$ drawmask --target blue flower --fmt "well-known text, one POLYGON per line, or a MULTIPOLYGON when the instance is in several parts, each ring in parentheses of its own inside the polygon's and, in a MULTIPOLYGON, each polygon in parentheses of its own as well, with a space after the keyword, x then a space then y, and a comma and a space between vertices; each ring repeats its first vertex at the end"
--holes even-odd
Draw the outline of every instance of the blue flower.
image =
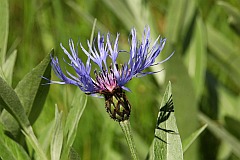
POLYGON ((64 73, 59 65, 58 58, 51 57, 51 64, 55 73, 62 81, 50 81, 50 83, 65 84, 72 84, 78 86, 84 93, 92 95, 99 94, 104 96, 106 102, 105 104, 107 111, 114 120, 121 121, 128 119, 130 114, 131 106, 126 97, 124 90, 129 91, 129 89, 124 85, 134 77, 139 77, 155 73, 157 72, 144 72, 145 69, 162 63, 168 60, 173 54, 173 53, 167 58, 159 62, 155 62, 156 57, 160 54, 164 47, 166 40, 159 37, 157 38, 151 48, 150 43, 150 28, 145 26, 141 42, 137 41, 136 31, 133 27, 131 31, 129 42, 130 47, 129 51, 123 50, 119 50, 118 45, 119 39, 119 35, 118 33, 114 42, 110 41, 110 34, 108 33, 105 40, 105 36, 98 33, 96 45, 95 43, 92 47, 89 41, 87 41, 88 48, 86 50, 80 42, 80 47, 83 52, 88 58, 85 65, 78 56, 78 50, 79 46, 75 47, 72 38, 69 41, 70 52, 61 45, 61 47, 70 60, 67 64, 73 68, 75 72, 74 75, 67 71, 64 73), (129 53, 129 60, 123 64, 119 64, 117 61, 118 55, 124 52, 129 53), (100 68, 94 69, 94 76, 90 76, 92 71, 91 64, 93 62, 100 68), (107 64, 108 60, 110 60, 111 64, 107 64))

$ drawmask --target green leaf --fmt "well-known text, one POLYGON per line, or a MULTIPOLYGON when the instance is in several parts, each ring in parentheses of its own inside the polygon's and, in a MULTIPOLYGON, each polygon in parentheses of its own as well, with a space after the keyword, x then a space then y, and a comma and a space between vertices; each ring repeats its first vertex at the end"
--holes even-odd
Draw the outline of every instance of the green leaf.
POLYGON ((240 13, 237 8, 236 8, 228 3, 223 1, 218 1, 218 5, 222 6, 229 14, 230 15, 234 17, 235 18, 240 21, 240 13))
POLYGON ((240 140, 240 120, 238 120, 230 116, 225 116, 227 117, 224 117, 226 125, 226 127, 229 131, 230 132, 237 138, 240 140))
MULTIPOLYGON (((13 89, 0 77, 0 91, 1 89, 0 96, 0 103, 15 119, 20 125, 23 129, 22 131, 33 147, 38 155, 44 160, 46 160, 47 159, 40 146, 35 136, 27 116, 25 113, 25 111, 17 95, 13 89)), ((3 124, 4 124, 6 129, 10 129, 8 128, 12 126, 10 126, 5 123, 7 122, 3 120, 3 124)))
MULTIPOLYGON (((38 140, 41 145, 44 152, 44 153, 48 153, 49 150, 49 146, 51 145, 52 136, 54 127, 55 124, 53 119, 52 121, 46 124, 45 126, 43 125, 39 125, 35 124, 38 128, 40 126, 42 128, 44 126, 44 128, 42 132, 41 130, 41 134, 38 136, 38 140)), ((38 133, 39 133, 39 132, 35 131, 38 133)))
POLYGON ((182 144, 183 146, 183 152, 185 152, 191 145, 199 136, 206 128, 207 126, 207 124, 204 125, 193 133, 188 138, 184 140, 182 144))
MULTIPOLYGON (((43 61, 20 81, 15 89, 15 91, 18 96, 17 98, 19 98, 21 102, 21 106, 25 107, 24 108, 23 110, 28 117, 29 120, 31 124, 33 124, 39 115, 41 111, 48 93, 50 85, 41 85, 45 83, 46 83, 44 79, 40 77, 43 76, 49 79, 50 79, 51 75, 50 57, 48 54, 43 61)), ((19 126, 16 122, 9 114, 9 113, 4 110, 1 115, 1 118, 6 127, 11 133, 11 134, 15 136, 19 134, 20 130, 19 126)), ((50 54, 53 54, 53 50, 52 50, 50 54)))
POLYGON ((133 15, 130 10, 127 6, 127 5, 124 1, 118 0, 111 1, 107 0, 103 0, 103 1, 116 15, 121 21, 122 22, 123 22, 126 27, 127 25, 127 28, 131 28, 133 24, 137 24, 136 21, 135 17, 133 15))
POLYGON ((6 145, 2 140, 1 138, 0 141, 0 145, 1 143, 0 148, 1 152, 0 153, 0 158, 4 160, 16 160, 15 156, 14 158, 12 154, 12 153, 9 149, 7 145, 6 147, 6 145))
POLYGON ((213 121, 205 115, 203 113, 199 113, 199 116, 200 120, 207 124, 208 124, 208 128, 212 133, 223 141, 227 143, 232 150, 235 155, 239 158, 240 158, 240 141, 231 134, 224 128, 220 126, 213 121))
POLYGON ((185 17, 186 11, 185 7, 187 6, 187 2, 189 1, 184 0, 180 0, 176 1, 172 0, 171 2, 170 0, 170 5, 168 9, 167 22, 167 27, 166 36, 170 42, 174 44, 178 42, 180 34, 181 34, 182 29, 185 17))
POLYGON ((12 79, 13 71, 17 55, 17 50, 14 50, 13 52, 8 58, 3 65, 2 69, 3 71, 4 76, 3 76, 6 82, 11 86, 12 86, 12 79))
MULTIPOLYGON (((207 34, 209 39, 208 41, 208 45, 211 51, 219 58, 227 63, 229 60, 231 63, 232 57, 238 57, 238 54, 239 46, 234 45, 224 34, 214 28, 209 24, 207 24, 207 34)), ((232 69, 238 69, 238 68, 240 65, 240 64, 236 62, 234 63, 229 64, 230 65, 234 68, 232 69)))
POLYGON ((193 22, 195 22, 196 14, 198 9, 197 6, 196 1, 192 0, 187 2, 187 6, 185 6, 185 11, 186 9, 185 15, 183 20, 182 33, 181 31, 180 36, 185 38, 191 34, 192 32, 193 22))
MULTIPOLYGON (((183 63, 181 55, 182 54, 180 49, 178 49, 177 51, 176 49, 174 56, 168 61, 164 64, 166 72, 166 79, 171 81, 173 86, 172 91, 173 95, 178 95, 174 97, 174 104, 179 107, 175 107, 175 115, 178 121, 177 122, 179 128, 178 129, 182 139, 184 139, 190 136, 192 132, 196 130, 198 124, 196 115, 197 113, 198 102, 196 97, 195 90, 192 79, 189 77, 186 66, 183 63), (188 114, 186 117, 186 113, 190 113, 192 114, 188 114), (189 123, 189 120, 191 120, 191 123, 189 123)), ((198 157, 197 144, 196 145, 194 144, 184 155, 185 160, 186 159, 195 159, 198 157)), ((170 51, 174 49, 174 47, 170 47, 172 48, 168 48, 167 53, 172 52, 170 51)))
POLYGON ((64 137, 66 137, 66 143, 64 146, 63 157, 67 157, 70 151, 72 145, 75 139, 77 133, 77 129, 79 121, 82 115, 87 103, 87 96, 78 88, 77 88, 74 95, 75 95, 72 102, 70 111, 69 112, 67 116, 67 118, 64 130, 64 137))
MULTIPOLYGON (((178 120, 178 128, 182 139, 187 138, 190 134, 196 130, 198 124, 196 115, 198 108, 198 101, 196 95, 196 91, 194 87, 194 83, 188 73, 188 70, 183 62, 182 54, 183 55, 185 54, 183 46, 183 41, 182 37, 189 37, 186 31, 186 35, 182 35, 183 30, 184 30, 182 25, 184 24, 185 18, 187 18, 186 13, 189 9, 185 9, 188 5, 188 1, 184 0, 178 1, 171 1, 169 4, 167 19, 167 25, 165 34, 167 39, 166 45, 164 51, 168 55, 174 51, 176 52, 171 58, 171 59, 164 63, 164 67, 166 72, 166 80, 170 80, 173 86, 172 91, 173 95, 178 95, 174 97, 174 101, 175 105, 180 107, 175 108, 175 115, 178 120), (185 126, 189 121, 190 118, 192 122, 185 126), (192 113, 186 116, 186 112, 192 113)), ((187 159, 196 159, 197 155, 197 151, 194 145, 184 156, 187 159)), ((163 75, 159 74, 153 75, 158 78, 163 75)), ((195 23, 193 18, 191 23, 195 23)))
POLYGON ((16 160, 16 159, 13 155, 11 149, 7 144, 5 138, 4 131, 2 123, 0 123, 0 145, 1 143, 0 148, 0 159, 7 160, 16 160))
MULTIPOLYGON (((0 77, 0 91, 1 89, 0 96, 0 102, 1 106, 2 106, 16 119, 23 129, 26 129, 30 124, 30 123, 23 107, 17 95, 13 89, 0 77)), ((7 126, 5 125, 5 127, 9 127, 7 126)))
MULTIPOLYGON (((15 138, 19 136, 20 134, 21 136, 20 130, 21 126, 20 128, 18 121, 8 112, 9 111, 3 110, 1 116, 1 121, 4 125, 6 129, 6 131, 10 133, 11 135, 11 137, 15 138)), ((20 137, 18 140, 17 138, 17 141, 21 139, 20 137)))
POLYGON ((46 81, 41 76, 45 77, 46 78, 51 79, 51 75, 50 54, 54 54, 54 50, 52 50, 43 60, 43 61, 24 77, 18 84, 15 89, 16 92, 22 104, 25 109, 25 111, 28 116, 31 123, 32 124, 33 124, 39 115, 42 109, 46 99, 50 86, 51 85, 42 85, 46 83, 46 81))
POLYGON ((40 158, 42 160, 47 160, 47 157, 43 151, 43 150, 38 141, 35 135, 31 126, 29 126, 22 131, 26 138, 26 139, 35 151, 36 152, 36 156, 40 158))
POLYGON ((225 10, 229 15, 230 16, 229 19, 230 24, 233 24, 234 26, 238 31, 239 33, 240 29, 240 26, 239 28, 240 22, 240 12, 237 8, 226 2, 222 1, 218 1, 218 6, 219 4, 222 8, 226 9, 225 10))
POLYGON ((62 146, 63 142, 63 134, 62 117, 62 112, 59 113, 58 110, 57 105, 55 108, 55 125, 53 131, 52 139, 51 144, 51 160, 59 160, 61 155, 62 146))
POLYGON ((205 75, 207 63, 206 59, 207 59, 206 55, 207 51, 207 46, 205 38, 206 37, 205 28, 201 19, 199 16, 197 16, 195 25, 194 34, 189 46, 190 46, 188 51, 186 54, 188 70, 189 75, 192 77, 194 84, 194 85, 196 92, 197 98, 199 99, 202 93, 204 86, 205 79, 205 75))
POLYGON ((5 159, 9 159, 7 158, 2 155, 1 156, 2 152, 5 152, 5 154, 9 153, 10 150, 10 157, 11 159, 26 160, 30 160, 30 158, 27 153, 22 146, 18 144, 18 143, 11 139, 7 136, 4 134, 4 130, 5 130, 2 123, 0 123, 0 141, 1 145, 3 145, 2 147, 5 147, 5 149, 1 148, 1 146, 0 147, 1 149, 0 156, 1 157, 5 160, 5 159))
MULTIPOLYGON (((239 113, 239 109, 240 99, 239 95, 235 94, 229 90, 229 89, 222 85, 217 88, 218 94, 219 103, 218 107, 219 111, 219 120, 221 121, 225 121, 226 125, 227 124, 226 117, 230 116, 232 118, 238 120, 240 120, 239 113)), ((236 127, 235 128, 236 130, 236 127)))
MULTIPOLYGON (((4 107, 17 121, 23 129, 23 132, 27 139, 33 147, 39 157, 44 160, 47 159, 45 154, 44 154, 40 145, 39 144, 33 131, 27 116, 25 110, 22 105, 19 99, 19 98, 14 90, 0 77, 0 91, 1 89, 0 96, 0 105, 4 107)), ((6 120, 8 119, 12 120, 11 116, 8 116, 8 118, 6 119, 5 120, 2 113, 1 117, 6 129, 10 129, 10 132, 12 128, 8 128, 13 126, 6 124, 8 121, 6 120)), ((16 129, 16 126, 14 126, 15 128, 13 129, 16 129)), ((5 112, 6 114, 7 115, 7 112, 5 112)))
POLYGON ((81 117, 86 106, 87 102, 87 96, 78 88, 77 87, 74 98, 72 102, 70 111, 67 117, 65 129, 66 133, 64 134, 67 135, 67 145, 68 143, 70 147, 73 144, 77 131, 78 124, 81 117))
POLYGON ((181 141, 180 136, 178 133, 178 131, 174 114, 174 107, 173 103, 172 94, 171 84, 170 81, 163 97, 163 98, 158 116, 157 121, 155 132, 155 137, 152 143, 148 157, 148 159, 153 160, 170 160, 175 159, 179 160, 183 159, 183 154, 181 141))
POLYGON ((1 19, 0 28, 0 43, 1 41, 0 46, 0 67, 1 67, 3 63, 4 65, 5 60, 7 45, 8 37, 9 21, 9 13, 8 0, 1 0, 0 3, 0 15, 1 19))
POLYGON ((207 27, 208 43, 209 50, 213 53, 213 59, 218 60, 219 68, 227 74, 229 78, 231 78, 233 82, 237 85, 238 89, 240 88, 239 80, 240 78, 240 69, 239 71, 240 66, 239 51, 239 46, 236 45, 229 40, 231 39, 229 39, 210 25, 208 23, 207 27))

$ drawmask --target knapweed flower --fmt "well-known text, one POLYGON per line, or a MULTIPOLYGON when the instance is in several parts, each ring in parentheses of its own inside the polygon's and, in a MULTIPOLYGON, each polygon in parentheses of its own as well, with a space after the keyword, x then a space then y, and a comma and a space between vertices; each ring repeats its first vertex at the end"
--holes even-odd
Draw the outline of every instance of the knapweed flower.
POLYGON ((78 56, 78 50, 79 46, 75 47, 72 38, 69 41, 70 52, 61 45, 61 47, 70 60, 67 64, 73 68, 75 72, 75 75, 67 71, 64 74, 59 64, 58 58, 51 57, 51 64, 55 73, 62 81, 50 81, 50 83, 63 84, 72 84, 78 86, 84 93, 91 95, 99 94, 105 98, 105 107, 111 118, 117 121, 121 121, 128 120, 131 112, 131 106, 125 94, 125 91, 131 91, 125 86, 133 77, 137 77, 152 74, 157 72, 142 72, 148 67, 160 64, 168 60, 173 54, 161 62, 155 62, 156 57, 160 54, 164 47, 166 40, 159 37, 157 38, 151 48, 150 43, 150 28, 145 26, 141 42, 137 41, 136 31, 133 27, 130 34, 129 41, 130 46, 129 51, 125 50, 119 50, 118 46, 119 40, 119 34, 117 34, 115 41, 111 42, 109 32, 106 37, 106 38, 99 33, 92 47, 89 41, 87 41, 88 47, 86 50, 79 42, 82 51, 88 57, 85 64, 78 56), (119 54, 125 54, 127 53, 129 58, 127 62, 120 64, 117 61, 119 54), (93 70, 94 76, 91 76, 91 63, 95 63, 99 68, 93 70), (106 62, 110 60, 110 65, 106 62))

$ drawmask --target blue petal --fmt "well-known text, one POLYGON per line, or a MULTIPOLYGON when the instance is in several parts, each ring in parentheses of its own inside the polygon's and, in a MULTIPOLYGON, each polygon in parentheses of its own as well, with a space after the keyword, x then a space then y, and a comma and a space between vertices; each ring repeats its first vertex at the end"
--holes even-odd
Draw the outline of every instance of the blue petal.
POLYGON ((142 71, 151 66, 160 64, 168 60, 173 54, 172 54, 164 60, 160 62, 154 64, 155 60, 157 57, 161 52, 164 47, 166 40, 167 39, 160 39, 160 37, 157 38, 154 43, 152 47, 150 47, 150 30, 149 26, 146 26, 143 33, 142 40, 143 41, 139 42, 137 40, 136 31, 134 27, 131 31, 131 35, 129 39, 130 46, 130 50, 129 52, 130 56, 127 64, 124 64, 122 68, 121 69, 121 74, 118 78, 117 80, 120 86, 124 85, 134 77, 139 77, 144 76, 149 74, 153 74, 158 72, 160 71, 154 72, 142 72, 142 71))
POLYGON ((96 88, 95 87, 92 79, 90 76, 91 66, 90 61, 89 59, 86 63, 86 67, 83 63, 79 57, 78 59, 78 50, 74 48, 74 44, 72 40, 70 38, 69 42, 69 46, 71 51, 71 55, 61 44, 61 47, 66 55, 67 55, 70 61, 70 65, 68 62, 69 65, 73 67, 77 76, 75 76, 70 73, 66 70, 67 76, 64 74, 60 66, 57 58, 53 58, 51 55, 51 64, 54 71, 57 76, 62 80, 61 82, 55 81, 51 81, 51 83, 64 84, 72 84, 78 86, 83 92, 87 93, 91 92, 90 93, 96 92, 96 88))

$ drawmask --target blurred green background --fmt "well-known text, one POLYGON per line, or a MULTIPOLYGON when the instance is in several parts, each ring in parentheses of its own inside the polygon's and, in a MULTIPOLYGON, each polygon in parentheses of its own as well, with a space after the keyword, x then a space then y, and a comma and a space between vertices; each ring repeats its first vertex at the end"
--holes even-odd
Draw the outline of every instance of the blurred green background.
MULTIPOLYGON (((145 158, 154 135, 154 131, 160 102, 168 81, 172 81, 173 99, 175 106, 175 113, 179 130, 182 140, 188 137, 198 128, 208 122, 208 128, 184 155, 185 159, 193 160, 198 159, 240 159, 237 149, 239 149, 240 127, 240 38, 240 1, 236 0, 223 1, 209 0, 153 0, 149 1, 133 0, 77 0, 73 1, 53 0, 25 0, 21 1, 15 0, 9 0, 9 30, 7 54, 9 56, 17 48, 17 56, 12 87, 16 86, 19 80, 35 66, 54 48, 55 54, 60 60, 64 55, 59 44, 62 43, 68 49, 68 39, 72 37, 75 42, 81 41, 86 47, 86 40, 90 39, 94 18, 98 19, 95 32, 100 31, 105 34, 109 31, 113 37, 120 32, 120 49, 128 50, 128 39, 130 28, 135 27, 138 33, 138 39, 141 40, 141 35, 145 25, 150 25, 152 41, 159 35, 167 38, 167 44, 158 61, 168 56, 175 50, 174 56, 162 66, 151 68, 155 70, 165 69, 164 71, 154 75, 141 78, 136 78, 130 81, 127 86, 133 91, 126 94, 132 106, 131 122, 138 151, 141 159, 145 158)), ((87 106, 79 124, 77 137, 74 143, 74 148, 84 160, 97 159, 126 159, 131 156, 120 128, 117 123, 110 119, 104 108, 104 99, 89 97, 87 106)), ((51 85, 49 94, 41 115, 34 124, 34 128, 38 136, 42 139, 48 125, 54 118, 54 106, 56 103, 63 112, 67 114, 76 86, 51 85)), ((79 52, 80 57, 86 59, 85 54, 79 52)), ((53 73, 53 80, 59 80, 53 73)), ((125 57, 120 57, 120 61, 124 61, 125 57)))

